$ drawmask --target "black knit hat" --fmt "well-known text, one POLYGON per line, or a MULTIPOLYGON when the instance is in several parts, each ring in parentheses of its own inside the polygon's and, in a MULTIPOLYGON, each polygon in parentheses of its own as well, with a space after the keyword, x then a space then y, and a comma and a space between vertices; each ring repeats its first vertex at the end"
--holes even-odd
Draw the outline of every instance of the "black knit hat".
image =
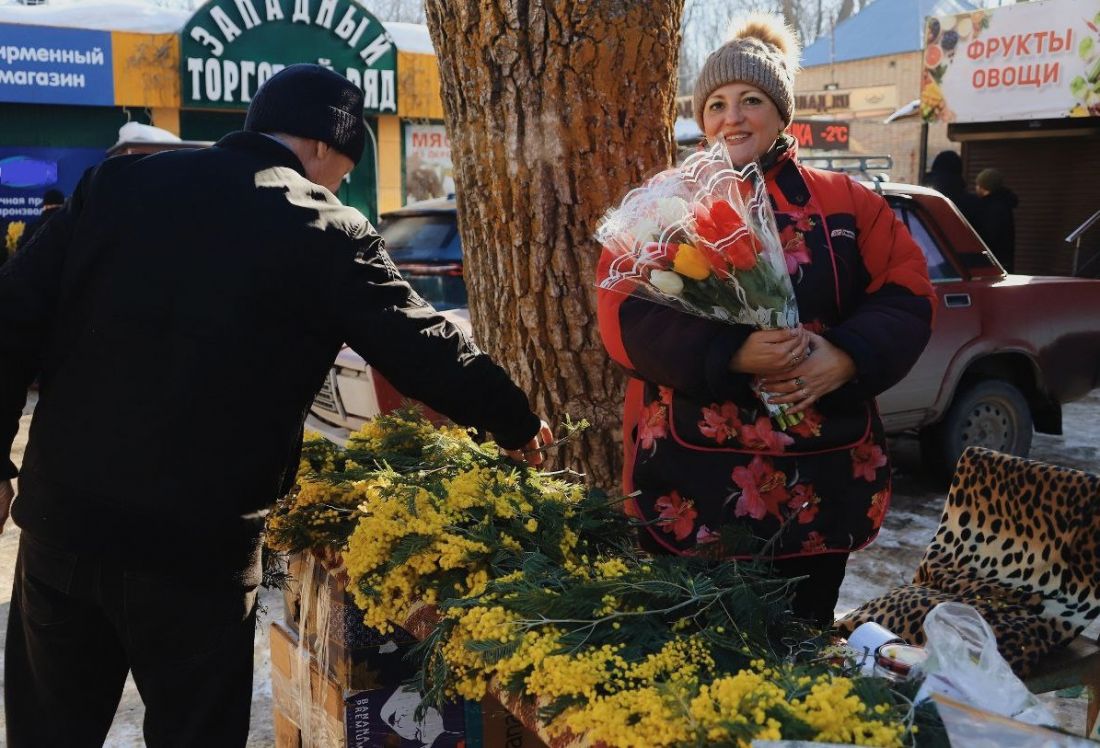
POLYGON ((296 64, 287 67, 275 74, 262 85, 250 103, 244 127, 246 131, 274 133, 279 132, 317 140, 328 144, 358 163, 362 155, 365 139, 365 126, 363 117, 364 97, 360 88, 333 70, 314 64, 296 64))

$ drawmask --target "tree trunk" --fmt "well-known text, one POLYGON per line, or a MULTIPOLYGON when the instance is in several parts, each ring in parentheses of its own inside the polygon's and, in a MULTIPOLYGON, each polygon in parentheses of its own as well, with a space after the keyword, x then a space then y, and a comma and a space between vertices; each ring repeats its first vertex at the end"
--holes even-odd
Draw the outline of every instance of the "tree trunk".
POLYGON ((597 326, 594 278, 600 248, 591 237, 601 215, 650 174, 669 165, 673 151, 672 122, 682 0, 426 0, 426 15, 439 62, 445 115, 452 148, 466 276, 475 341, 506 368, 531 397, 534 408, 550 420, 587 419, 592 427, 553 459, 556 466, 584 470, 590 484, 614 491, 619 485, 623 376, 604 352, 597 326))

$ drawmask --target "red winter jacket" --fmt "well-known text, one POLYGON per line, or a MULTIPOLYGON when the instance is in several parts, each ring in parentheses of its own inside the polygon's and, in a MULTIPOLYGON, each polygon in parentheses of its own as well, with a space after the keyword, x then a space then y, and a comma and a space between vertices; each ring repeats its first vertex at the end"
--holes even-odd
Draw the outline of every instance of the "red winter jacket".
MULTIPOLYGON (((846 176, 800 166, 791 147, 765 175, 803 323, 848 353, 857 367, 856 379, 819 400, 801 423, 782 432, 767 416, 746 375, 730 372, 729 360, 753 329, 695 317, 635 296, 600 290, 599 302, 600 330, 610 356, 631 372, 624 410, 624 491, 635 494, 628 508, 635 515, 650 521, 642 543, 667 552, 690 553, 717 540, 731 524, 759 540, 776 539, 769 547, 776 557, 854 550, 867 544, 877 533, 890 498, 890 471, 882 427, 873 398, 903 378, 918 358, 930 336, 934 297, 923 255, 884 199, 846 176)), ((745 556, 753 544, 722 549, 725 555, 745 556)), ((598 272, 602 282, 612 258, 605 250, 598 272)))

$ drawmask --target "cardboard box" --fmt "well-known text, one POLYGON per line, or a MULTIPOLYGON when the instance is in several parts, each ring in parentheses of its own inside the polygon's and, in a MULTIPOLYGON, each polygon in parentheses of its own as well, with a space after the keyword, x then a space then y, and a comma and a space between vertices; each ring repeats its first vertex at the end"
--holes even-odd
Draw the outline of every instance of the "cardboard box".
MULTIPOLYGON (((390 638, 380 637, 384 642, 358 647, 350 647, 337 640, 319 637, 306 638, 304 649, 327 675, 346 689, 355 690, 379 689, 407 682, 416 674, 416 665, 407 657, 413 645, 405 637, 395 636, 390 638)), ((296 657, 301 638, 296 631, 281 623, 273 623, 272 628, 272 656, 274 660, 276 646, 294 648, 296 657), (282 645, 276 645, 277 637, 282 645)))
POLYGON ((411 686, 402 686, 395 688, 363 691, 348 695, 345 701, 345 719, 347 748, 376 748, 381 746, 396 748, 463 748, 468 745, 466 738, 466 708, 463 702, 445 704, 441 711, 429 706, 422 720, 418 721, 414 717, 422 695, 411 686))
POLYGON ((294 721, 277 707, 274 709, 274 730, 275 748, 302 748, 302 741, 300 729, 294 721))
POLYGON ((462 702, 446 705, 442 711, 431 709, 419 724, 413 717, 421 696, 410 687, 392 684, 386 687, 366 690, 350 689, 328 676, 312 655, 299 648, 297 636, 283 625, 273 622, 271 629, 272 694, 275 707, 276 728, 284 737, 288 748, 374 748, 414 746, 420 748, 428 744, 434 748, 481 748, 466 739, 466 713, 470 707, 462 702), (292 742, 296 735, 300 736, 298 746, 292 742), (416 742, 419 735, 425 742, 416 742))
POLYGON ((482 720, 481 729, 481 736, 483 748, 546 748, 546 743, 530 730, 495 698, 487 695, 481 703, 482 720))
POLYGON ((393 640, 402 645, 417 641, 412 635, 400 629, 392 633, 384 633, 364 625, 362 615, 353 598, 346 590, 349 580, 343 567, 329 567, 308 554, 301 553, 288 556, 288 584, 284 592, 285 619, 288 627, 298 635, 304 633, 311 646, 319 635, 348 648, 356 648, 382 645, 393 640))

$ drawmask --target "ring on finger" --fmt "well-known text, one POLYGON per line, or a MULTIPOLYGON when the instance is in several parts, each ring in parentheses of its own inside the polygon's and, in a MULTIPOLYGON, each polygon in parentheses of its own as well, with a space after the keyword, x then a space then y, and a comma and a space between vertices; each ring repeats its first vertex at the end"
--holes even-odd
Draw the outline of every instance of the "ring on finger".
POLYGON ((790 358, 791 358, 791 362, 792 364, 796 364, 802 359, 801 355, 796 354, 792 352, 790 358))
POLYGON ((797 388, 803 388, 805 384, 804 380, 800 377, 795 377, 794 382, 797 388))

